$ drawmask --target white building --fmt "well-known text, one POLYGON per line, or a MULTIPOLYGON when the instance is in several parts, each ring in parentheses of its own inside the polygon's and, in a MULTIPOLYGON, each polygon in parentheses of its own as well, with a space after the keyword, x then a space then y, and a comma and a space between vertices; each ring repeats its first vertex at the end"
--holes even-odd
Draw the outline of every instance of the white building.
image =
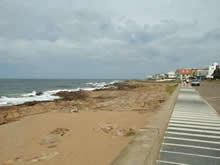
POLYGON ((153 76, 152 75, 148 75, 147 78, 147 80, 152 80, 153 78, 153 76))
POLYGON ((218 63, 214 62, 216 63, 214 63, 211 65, 209 65, 208 76, 207 74, 206 78, 211 78, 212 80, 213 76, 212 76, 214 72, 215 71, 217 66, 218 66, 218 63))
POLYGON ((168 75, 168 79, 176 79, 176 73, 174 72, 168 72, 167 75, 168 75))

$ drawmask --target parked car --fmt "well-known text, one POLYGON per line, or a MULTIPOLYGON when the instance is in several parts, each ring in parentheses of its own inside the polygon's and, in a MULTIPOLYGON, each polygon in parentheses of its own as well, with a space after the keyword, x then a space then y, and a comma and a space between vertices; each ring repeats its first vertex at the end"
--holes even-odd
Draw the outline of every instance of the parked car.
POLYGON ((198 79, 192 79, 191 84, 193 86, 200 86, 200 80, 198 79))

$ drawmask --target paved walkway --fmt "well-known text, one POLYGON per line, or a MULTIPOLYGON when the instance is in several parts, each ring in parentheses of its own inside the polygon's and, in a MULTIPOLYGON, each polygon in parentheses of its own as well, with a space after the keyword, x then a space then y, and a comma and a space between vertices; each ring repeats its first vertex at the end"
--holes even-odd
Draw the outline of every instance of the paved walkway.
POLYGON ((174 110, 167 129, 166 135, 163 142, 160 153, 160 160, 156 161, 158 165, 220 165, 220 118, 214 109, 206 103, 192 87, 182 87, 179 94, 174 110))

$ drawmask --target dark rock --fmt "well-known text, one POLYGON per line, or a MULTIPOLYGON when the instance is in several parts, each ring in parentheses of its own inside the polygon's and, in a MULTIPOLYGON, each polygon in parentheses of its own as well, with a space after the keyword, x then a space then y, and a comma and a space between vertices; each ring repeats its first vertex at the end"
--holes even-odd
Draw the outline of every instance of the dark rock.
POLYGON ((134 85, 133 85, 125 83, 115 83, 117 84, 113 84, 118 88, 116 89, 134 89, 140 86, 134 85))
POLYGON ((64 98, 62 99, 68 101, 75 100, 80 100, 78 99, 82 100, 87 98, 88 96, 88 92, 81 90, 80 91, 72 92, 62 91, 55 94, 55 96, 58 96, 64 98))
POLYGON ((40 103, 37 101, 33 101, 31 102, 27 102, 21 105, 29 106, 32 106, 38 104, 36 103, 40 103))
POLYGON ((43 92, 37 92, 36 95, 39 96, 43 94, 43 92))
POLYGON ((15 105, 15 107, 20 107, 29 106, 33 106, 37 104, 41 103, 54 102, 50 100, 48 101, 33 101, 22 103, 24 104, 15 105))

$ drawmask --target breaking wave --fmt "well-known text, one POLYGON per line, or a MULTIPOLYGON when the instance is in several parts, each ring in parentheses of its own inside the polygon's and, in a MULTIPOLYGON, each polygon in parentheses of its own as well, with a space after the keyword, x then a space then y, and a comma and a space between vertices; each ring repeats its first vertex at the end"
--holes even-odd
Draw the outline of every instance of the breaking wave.
POLYGON ((91 91, 97 89, 101 89, 108 88, 115 83, 120 82, 118 81, 113 81, 109 83, 105 82, 92 82, 86 83, 86 86, 88 86, 83 88, 69 89, 63 89, 53 90, 41 92, 33 91, 30 93, 25 93, 18 97, 14 97, 0 96, 0 107, 5 106, 9 106, 23 104, 27 102, 40 101, 52 101, 57 99, 61 99, 61 97, 57 96, 55 96, 53 95, 59 92, 64 91, 72 92, 82 90, 91 91))
POLYGON ((108 88, 110 84, 111 85, 112 85, 121 81, 118 80, 116 80, 109 83, 105 82, 88 82, 87 85, 93 87, 97 89, 102 88, 100 89, 104 88, 108 88))

